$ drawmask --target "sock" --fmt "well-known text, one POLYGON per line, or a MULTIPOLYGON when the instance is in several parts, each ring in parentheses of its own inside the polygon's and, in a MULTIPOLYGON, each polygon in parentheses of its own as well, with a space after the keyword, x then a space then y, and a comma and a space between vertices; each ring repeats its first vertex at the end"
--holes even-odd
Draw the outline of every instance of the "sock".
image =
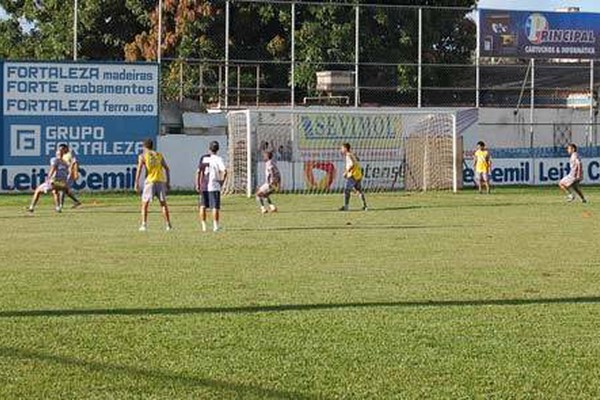
MULTIPOLYGON (((80 203, 80 202, 75 195, 71 194, 68 195, 70 199, 76 203, 80 203)), ((63 205, 64 203, 64 196, 63 198, 63 205)))
POLYGON ((219 225, 218 221, 214 220, 216 221, 213 221, 213 230, 215 230, 215 231, 219 229, 219 225))
POLYGON ((349 207, 349 203, 351 195, 351 192, 346 190, 345 192, 344 190, 344 208, 348 209, 347 208, 349 207))
POLYGON ((366 208, 367 208, 367 204, 365 195, 361 192, 360 194, 360 198, 363 204, 363 207, 366 208))
POLYGON ((206 223, 205 221, 201 221, 201 226, 203 231, 206 231, 207 227, 206 228, 206 223))

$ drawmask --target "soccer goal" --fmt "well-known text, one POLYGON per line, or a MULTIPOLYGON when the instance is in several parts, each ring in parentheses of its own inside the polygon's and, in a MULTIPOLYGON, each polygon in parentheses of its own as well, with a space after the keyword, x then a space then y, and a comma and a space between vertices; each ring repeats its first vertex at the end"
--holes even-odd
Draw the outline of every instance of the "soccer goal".
POLYGON ((282 175, 282 192, 323 193, 339 191, 343 188, 344 160, 339 150, 343 143, 349 143, 360 161, 363 172, 363 187, 369 191, 385 191, 408 190, 414 191, 443 190, 458 191, 462 186, 463 143, 461 132, 461 121, 476 119, 476 110, 454 110, 400 111, 396 109, 361 109, 301 108, 295 109, 264 109, 228 112, 229 155, 228 160, 230 174, 225 189, 227 193, 245 193, 250 197, 256 187, 264 178, 264 162, 262 158, 265 151, 272 151, 282 175))

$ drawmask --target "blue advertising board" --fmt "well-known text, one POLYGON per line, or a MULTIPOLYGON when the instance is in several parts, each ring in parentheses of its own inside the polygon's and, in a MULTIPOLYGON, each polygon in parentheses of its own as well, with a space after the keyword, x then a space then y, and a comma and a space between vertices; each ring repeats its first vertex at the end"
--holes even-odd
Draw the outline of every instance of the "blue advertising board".
POLYGON ((521 11, 481 9, 479 13, 480 56, 485 57, 509 57, 532 58, 592 59, 600 56, 600 14, 589 13, 521 11))
POLYGON ((24 62, 5 62, 1 64, 2 120, 1 164, 5 166, 46 166, 60 143, 67 143, 75 152, 83 166, 131 165, 140 151, 142 141, 147 138, 155 139, 158 132, 159 105, 158 100, 159 70, 156 64, 24 62))

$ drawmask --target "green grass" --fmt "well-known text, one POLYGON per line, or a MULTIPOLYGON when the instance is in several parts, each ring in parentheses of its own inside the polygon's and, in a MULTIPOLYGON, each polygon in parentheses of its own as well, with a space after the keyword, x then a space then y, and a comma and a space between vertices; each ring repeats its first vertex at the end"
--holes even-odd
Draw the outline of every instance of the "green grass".
POLYGON ((587 188, 591 204, 565 204, 555 189, 504 189, 488 197, 465 192, 455 195, 445 193, 372 195, 370 212, 335 213, 340 196, 276 196, 281 212, 276 215, 260 216, 253 201, 243 198, 224 199, 224 232, 200 234, 195 215, 194 196, 170 196, 175 232, 165 232, 154 204, 148 233, 138 233, 137 198, 121 195, 84 195, 85 208, 55 215, 47 197, 33 217, 23 212, 28 196, 0 196, 0 398, 188 398, 192 399, 267 398, 327 399, 522 398, 600 398, 600 262, 598 250, 600 221, 600 189, 587 188))

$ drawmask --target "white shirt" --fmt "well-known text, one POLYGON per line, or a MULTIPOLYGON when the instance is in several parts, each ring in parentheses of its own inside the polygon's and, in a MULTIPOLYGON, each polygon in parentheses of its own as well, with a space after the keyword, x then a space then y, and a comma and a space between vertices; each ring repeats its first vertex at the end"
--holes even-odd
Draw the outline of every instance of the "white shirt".
POLYGON ((204 171, 205 176, 207 176, 207 191, 221 191, 221 183, 223 179, 223 176, 226 170, 225 164, 223 160, 220 156, 214 154, 209 156, 205 156, 202 161, 203 164, 208 164, 204 171))

